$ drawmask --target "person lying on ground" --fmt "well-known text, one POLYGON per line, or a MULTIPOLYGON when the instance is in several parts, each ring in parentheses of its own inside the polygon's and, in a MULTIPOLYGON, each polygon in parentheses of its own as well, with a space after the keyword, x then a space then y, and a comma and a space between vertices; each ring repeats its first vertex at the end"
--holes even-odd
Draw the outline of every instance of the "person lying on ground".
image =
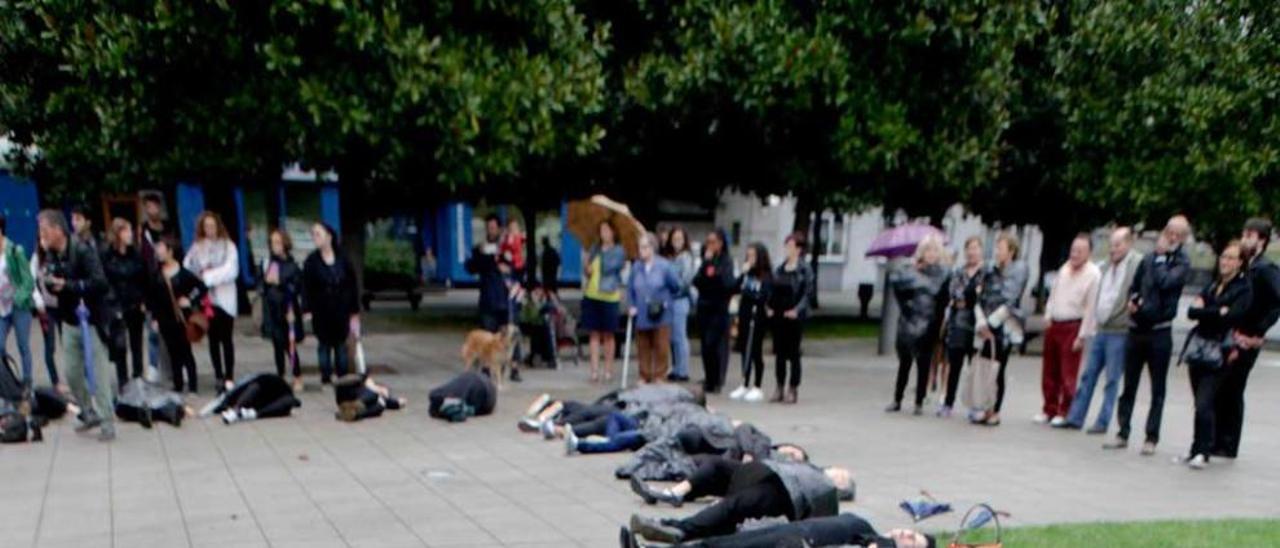
POLYGON ((229 425, 237 422, 254 420, 261 418, 283 417, 290 415, 293 408, 301 406, 301 402, 296 398, 288 382, 276 374, 258 373, 239 379, 232 388, 206 405, 200 412, 200 417, 208 417, 216 413, 221 414, 223 422, 229 425))
MULTIPOLYGON (((723 497, 728 492, 733 475, 745 465, 756 461, 748 454, 742 460, 729 458, 721 455, 696 455, 691 458, 697 463, 696 469, 688 478, 666 488, 655 488, 639 478, 633 476, 630 480, 630 489, 649 505, 662 502, 679 508, 684 503, 708 496, 723 497)), ((778 446, 773 458, 761 461, 774 460, 799 463, 809 462, 807 453, 799 446, 787 444, 778 446)))
MULTIPOLYGON (((870 548, 935 548, 937 542, 933 537, 913 530, 895 529, 882 536, 862 517, 849 513, 760 527, 722 536, 711 537, 673 545, 685 548, 789 548, 845 546, 862 546, 870 548)), ((649 545, 624 527, 620 535, 620 547, 625 548, 643 548, 649 545)))
MULTIPOLYGON (((617 411, 629 411, 636 412, 656 407, 666 407, 675 403, 688 403, 705 406, 705 395, 700 391, 692 391, 678 385, 664 384, 652 384, 607 393, 591 403, 568 400, 555 400, 548 394, 543 394, 534 400, 517 425, 519 430, 530 433, 541 432, 549 439, 561 434, 558 427, 568 424, 577 426, 590 421, 600 421, 597 426, 602 430, 604 420, 611 413, 617 411)), ((576 432, 581 435, 585 430, 577 427, 576 432)))
POLYGON ((687 478, 695 471, 698 465, 694 458, 699 455, 721 455, 733 460, 745 461, 769 458, 774 452, 774 446, 770 437, 752 425, 735 420, 730 422, 731 430, 725 431, 722 422, 713 417, 698 417, 686 423, 673 435, 651 440, 615 470, 615 476, 621 479, 636 478, 648 481, 679 481, 687 478))
POLYGON ((338 407, 336 418, 346 422, 353 422, 368 418, 378 417, 386 410, 399 410, 408 403, 405 398, 394 395, 388 387, 378 384, 369 375, 349 374, 338 379, 334 386, 335 401, 338 407))
POLYGON ((184 402, 180 393, 169 390, 140 378, 134 378, 125 385, 116 401, 114 411, 117 417, 123 421, 140 423, 144 428, 150 428, 155 421, 168 423, 179 428, 183 419, 195 413, 184 402))
POLYGON ((435 418, 456 422, 460 422, 471 416, 481 416, 490 414, 494 411, 497 401, 497 392, 493 382, 487 375, 476 371, 464 371, 446 383, 432 390, 429 394, 429 415, 435 418))
MULTIPOLYGON (((708 491, 723 489, 723 498, 686 519, 655 519, 632 515, 630 522, 632 533, 649 540, 673 544, 735 533, 739 525, 748 520, 779 517, 792 521, 836 515, 839 500, 853 500, 854 484, 849 471, 839 467, 819 468, 809 463, 768 460, 742 464, 722 459, 704 481, 700 479, 695 486, 708 491)), ((704 492, 690 492, 700 497, 704 492)))

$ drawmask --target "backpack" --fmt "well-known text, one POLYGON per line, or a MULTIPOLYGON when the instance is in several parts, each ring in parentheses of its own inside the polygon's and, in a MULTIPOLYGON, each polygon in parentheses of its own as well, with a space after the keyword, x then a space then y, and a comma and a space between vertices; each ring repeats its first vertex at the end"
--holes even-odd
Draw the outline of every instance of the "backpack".
POLYGON ((28 441, 28 423, 27 418, 20 413, 16 408, 7 402, 4 402, 0 404, 0 443, 20 443, 28 441))

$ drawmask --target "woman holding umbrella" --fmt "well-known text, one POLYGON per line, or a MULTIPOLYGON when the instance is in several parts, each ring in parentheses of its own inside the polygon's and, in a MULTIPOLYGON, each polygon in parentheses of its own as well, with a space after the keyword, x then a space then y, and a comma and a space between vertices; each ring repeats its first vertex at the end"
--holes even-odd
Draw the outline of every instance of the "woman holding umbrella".
POLYGON ((899 363, 894 392, 894 401, 886 408, 887 412, 899 412, 912 365, 916 365, 916 382, 913 414, 921 415, 928 382, 928 373, 944 310, 948 276, 946 269, 941 265, 943 250, 941 241, 931 235, 918 244, 913 262, 890 274, 890 286, 901 308, 897 333, 896 347, 899 363))
POLYGON ((278 227, 270 233, 270 257, 263 262, 261 279, 263 300, 262 336, 272 341, 273 353, 277 374, 284 379, 287 359, 292 365, 293 389, 298 392, 302 388, 300 367, 296 353, 296 345, 301 342, 300 306, 299 301, 302 289, 302 270, 291 255, 292 243, 287 233, 278 227))
POLYGON ((617 243, 615 229, 611 221, 606 219, 598 224, 598 243, 592 247, 583 263, 587 281, 581 306, 582 323, 589 333, 589 346, 592 382, 609 381, 613 378, 615 346, 615 336, 619 323, 619 308, 622 298, 621 275, 626 259, 626 253, 617 243), (604 360, 604 371, 602 377, 600 365, 602 351, 604 360))

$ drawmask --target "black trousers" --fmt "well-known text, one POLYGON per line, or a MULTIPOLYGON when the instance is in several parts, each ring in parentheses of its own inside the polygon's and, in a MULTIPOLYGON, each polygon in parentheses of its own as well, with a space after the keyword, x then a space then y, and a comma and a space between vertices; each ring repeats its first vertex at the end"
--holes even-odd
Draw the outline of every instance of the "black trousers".
POLYGON ((222 309, 213 306, 214 314, 210 321, 208 336, 209 352, 214 371, 215 377, 219 383, 225 380, 234 380, 235 356, 232 338, 234 319, 222 309))
POLYGON ((697 312, 697 317, 701 336, 700 349, 705 374, 704 391, 708 393, 718 393, 724 384, 728 364, 729 350, 729 339, 730 317, 727 310, 722 310, 700 307, 697 312))
POLYGON ((267 418, 288 416, 297 402, 296 398, 290 393, 272 393, 264 390, 257 384, 252 384, 241 391, 228 408, 237 409, 250 408, 255 410, 258 418, 267 418))
POLYGON ((1151 384, 1151 399, 1146 426, 1146 442, 1158 443, 1166 388, 1167 375, 1172 354, 1172 339, 1170 329, 1166 328, 1147 332, 1130 332, 1126 341, 1125 380, 1117 411, 1117 418, 1120 428, 1118 434, 1121 439, 1128 439, 1130 432, 1130 424, 1141 376, 1144 366, 1148 368, 1151 384))
POLYGON ((802 369, 801 364, 801 344, 803 331, 801 319, 775 318, 774 323, 774 346, 776 361, 776 369, 775 374, 778 387, 788 386, 794 389, 800 385, 802 369))
POLYGON ((1209 456, 1213 448, 1216 430, 1216 422, 1215 413, 1218 394, 1226 373, 1222 368, 1215 369, 1196 367, 1188 367, 1188 371, 1195 405, 1193 442, 1188 454, 1209 456))
POLYGON ((692 501, 705 496, 724 496, 729 490, 733 474, 744 465, 740 462, 717 455, 700 454, 692 457, 697 466, 694 471, 687 479, 691 486, 690 492, 683 497, 687 501, 692 501))
POLYGON ((570 425, 578 436, 602 435, 610 413, 620 409, 610 404, 587 404, 576 401, 563 401, 561 411, 555 419, 555 423, 570 425))
POLYGON ((759 388, 762 382, 764 364, 763 357, 763 342, 768 329, 765 320, 761 318, 741 318, 739 324, 739 335, 742 340, 741 344, 743 385, 759 388), (754 372, 754 384, 750 381, 754 372))
POLYGON ((928 386, 928 378, 934 343, 934 337, 924 336, 914 341, 910 341, 899 339, 896 344, 899 366, 895 383, 894 402, 901 403, 904 395, 913 362, 916 368, 915 406, 921 406, 925 398, 928 386))
POLYGON ((140 309, 125 310, 120 317, 113 318, 109 326, 109 331, 111 339, 110 358, 116 367, 118 386, 122 388, 129 378, 137 378, 142 376, 143 357, 142 342, 143 327, 145 319, 145 313, 140 309), (132 369, 128 368, 131 363, 132 369))
POLYGON ((194 393, 197 389, 197 376, 196 365, 191 344, 187 337, 185 329, 180 323, 160 321, 159 326, 159 333, 164 342, 169 358, 174 391, 182 392, 186 389, 194 393), (186 381, 184 385, 184 373, 186 381))
POLYGON ((944 404, 948 407, 953 407, 956 397, 961 374, 963 367, 968 360, 972 358, 973 351, 970 347, 947 348, 948 365, 947 387, 944 404))
POLYGON ((1237 360, 1226 366, 1223 373, 1223 378, 1216 397, 1215 410, 1216 425, 1214 439, 1211 450, 1225 456, 1233 458, 1237 456, 1240 444, 1245 407, 1244 394, 1249 376, 1259 356, 1259 349, 1241 350, 1237 360))
POLYGON ((982 347, 982 355, 987 356, 991 356, 992 349, 988 345, 994 344, 994 350, 995 358, 999 366, 996 379, 997 385, 996 401, 993 410, 997 414, 1001 411, 1004 399, 1006 387, 1006 373, 1012 347, 1006 343, 1001 335, 998 334, 982 347))
MULTIPOLYGON (((741 532, 726 536, 706 538, 696 545, 708 548, 772 548, 782 546, 794 547, 805 546, 815 547, 852 545, 863 546, 879 542, 878 533, 865 519, 852 514, 841 514, 836 516, 831 516, 769 526, 741 532)), ((887 543, 880 542, 878 546, 888 546, 887 543)))
POLYGON ((677 521, 673 524, 683 531, 687 540, 734 534, 739 524, 748 520, 779 516, 789 516, 792 512, 790 497, 778 477, 770 475, 766 480, 728 495, 690 517, 677 521))

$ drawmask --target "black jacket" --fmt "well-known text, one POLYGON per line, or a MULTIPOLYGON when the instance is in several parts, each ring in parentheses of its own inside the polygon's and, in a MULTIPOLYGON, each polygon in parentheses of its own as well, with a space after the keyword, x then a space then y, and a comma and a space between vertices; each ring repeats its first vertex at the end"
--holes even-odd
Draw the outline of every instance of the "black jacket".
POLYGON ((839 498, 835 485, 827 478, 823 470, 809 463, 773 460, 763 460, 745 464, 734 473, 730 482, 729 495, 765 481, 779 481, 788 495, 793 511, 788 517, 794 521, 811 518, 835 515, 838 511, 839 498))
POLYGON ((190 304, 180 310, 185 318, 194 307, 200 307, 199 303, 207 293, 207 288, 199 277, 190 271, 180 266, 173 276, 166 282, 162 269, 158 267, 147 286, 146 305, 153 319, 164 326, 169 327, 182 322, 177 315, 175 301, 187 296, 190 304))
POLYGON ((1140 262, 1130 289, 1129 300, 1138 304, 1138 310, 1131 315, 1131 329, 1137 331, 1147 331, 1152 329, 1167 328, 1177 313, 1178 302, 1190 271, 1189 258, 1180 248, 1164 254, 1149 254, 1140 262))
POLYGON ((891 273, 889 282, 901 309, 897 337, 899 342, 913 344, 919 341, 935 339, 946 303, 946 294, 948 287, 948 273, 944 267, 934 264, 921 269, 913 265, 908 265, 891 273))
POLYGON ((1197 321, 1196 331, 1200 336, 1210 340, 1223 340, 1231 331, 1239 326, 1250 306, 1252 299, 1252 291, 1248 276, 1240 272, 1219 292, 1217 281, 1212 282, 1201 291, 1199 295, 1204 302, 1202 307, 1192 307, 1188 309, 1188 318, 1197 321))
POLYGON ((270 339, 276 336, 287 337, 287 323, 286 313, 291 310, 295 313, 295 336, 299 342, 302 337, 301 318, 302 270, 291 256, 280 257, 272 256, 258 277, 263 299, 263 314, 261 330, 263 336, 270 339), (278 283, 269 285, 266 280, 267 271, 274 265, 277 271, 278 283))
POLYGON ((698 309, 722 313, 727 312, 730 300, 736 288, 736 281, 732 259, 728 253, 722 252, 708 260, 703 260, 693 281, 693 285, 698 291, 698 298, 697 305, 698 309))
POLYGON ((456 398, 473 407, 477 416, 487 415, 492 413, 496 406, 497 400, 496 388, 489 377, 474 371, 465 371, 444 384, 434 389, 429 392, 429 415, 438 418, 448 418, 439 411, 445 399, 456 398))
POLYGON ((808 264, 802 260, 797 263, 794 270, 787 271, 785 261, 776 268, 772 280, 771 292, 769 298, 769 307, 774 311, 775 319, 781 317, 787 310, 796 309, 798 320, 808 317, 810 298, 814 290, 814 277, 808 264))
POLYGON ((981 266, 973 276, 968 276, 965 266, 961 265, 952 272, 949 284, 949 308, 950 314, 946 328, 946 343, 949 348, 972 348, 976 327, 976 320, 974 307, 978 299, 978 287, 982 272, 981 266))
POLYGON ((305 260, 303 270, 302 310, 312 314, 312 331, 320 342, 331 345, 344 343, 350 332, 350 317, 359 312, 359 304, 354 267, 348 258, 336 249, 334 265, 326 265, 318 250, 314 250, 305 260))
POLYGON ((131 246, 126 248, 123 254, 112 248, 107 248, 102 255, 103 270, 111 289, 111 307, 118 312, 137 310, 143 303, 149 279, 146 266, 139 251, 135 247, 131 246))
MULTIPOLYGON (((758 322, 765 322, 767 317, 766 306, 772 292, 772 278, 767 276, 762 279, 748 273, 745 273, 737 279, 736 288, 740 295, 738 310, 738 315, 740 319, 740 324, 745 330, 746 324, 753 314, 758 322)), ((763 331, 763 325, 759 323, 759 328, 763 331)))
POLYGON ((499 268, 498 255, 484 252, 482 246, 477 246, 464 264, 466 271, 477 276, 479 280, 479 307, 481 311, 493 313, 506 313, 509 309, 509 302, 507 289, 504 277, 499 268))
POLYGON ((69 236, 65 250, 60 253, 50 251, 47 255, 48 265, 46 271, 49 275, 63 278, 65 283, 61 290, 52 292, 58 300, 59 306, 57 310, 58 319, 69 325, 78 325, 79 321, 76 312, 79 303, 83 301, 90 311, 90 323, 100 329, 106 326, 109 316, 106 304, 110 291, 110 286, 106 278, 99 255, 93 247, 69 236))
POLYGON ((1239 326, 1239 330, 1244 334, 1252 336, 1262 336, 1275 324, 1280 316, 1280 267, 1263 255, 1251 261, 1246 274, 1251 283, 1253 298, 1250 306, 1239 326))

